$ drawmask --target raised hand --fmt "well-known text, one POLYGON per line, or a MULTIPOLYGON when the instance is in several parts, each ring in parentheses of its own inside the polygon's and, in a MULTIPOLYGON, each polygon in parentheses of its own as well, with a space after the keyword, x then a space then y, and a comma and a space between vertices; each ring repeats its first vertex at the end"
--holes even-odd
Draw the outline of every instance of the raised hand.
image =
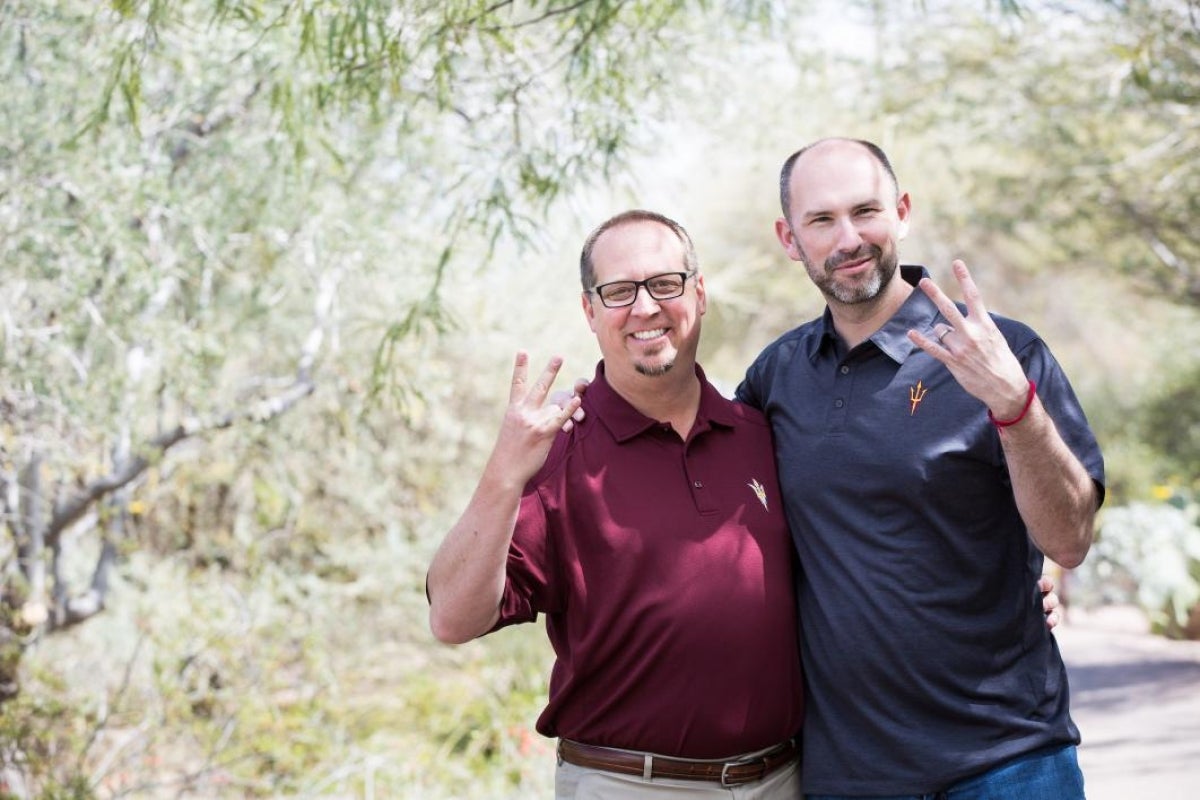
POLYGON ((508 403, 492 457, 503 470, 522 484, 534 475, 544 462, 558 430, 569 431, 572 425, 572 416, 583 402, 579 396, 572 396, 559 403, 547 401, 547 397, 562 364, 562 358, 552 357, 543 371, 531 384, 528 379, 528 354, 523 350, 516 354, 508 403))
POLYGON ((965 316, 944 292, 929 278, 922 279, 919 286, 937 307, 946 321, 935 325, 932 338, 916 330, 909 331, 908 336, 913 343, 945 365, 964 390, 987 405, 997 419, 1010 419, 1018 416, 1028 401, 1029 382, 1021 365, 985 308, 981 295, 964 262, 956 259, 952 266, 968 311, 965 316))

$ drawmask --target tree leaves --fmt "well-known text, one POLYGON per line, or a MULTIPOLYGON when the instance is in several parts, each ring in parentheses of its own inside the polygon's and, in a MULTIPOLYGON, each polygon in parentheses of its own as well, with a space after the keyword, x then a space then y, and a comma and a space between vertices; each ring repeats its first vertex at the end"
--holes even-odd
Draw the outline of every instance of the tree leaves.
MULTIPOLYGON (((987 140, 977 167, 971 170, 980 222, 1011 235, 1024 237, 1045 263, 1090 264, 1101 270, 1110 268, 1134 278, 1144 289, 1186 305, 1200 306, 1200 244, 1194 225, 1200 191, 1200 40, 1195 9, 1171 0, 1139 0, 1127 3, 1098 3, 1062 9, 1027 8, 1014 35, 1005 35, 986 25, 976 27, 970 46, 959 37, 930 36, 917 74, 941 73, 946 102, 922 104, 917 129, 969 130, 987 140)), ((899 89, 894 105, 905 108, 908 93, 899 89)), ((960 161, 966 141, 954 145, 960 161)))

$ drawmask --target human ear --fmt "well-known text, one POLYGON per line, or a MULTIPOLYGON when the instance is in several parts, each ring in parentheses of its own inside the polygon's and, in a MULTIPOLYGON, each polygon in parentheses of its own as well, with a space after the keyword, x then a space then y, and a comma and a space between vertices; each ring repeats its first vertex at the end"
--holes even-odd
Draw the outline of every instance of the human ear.
POLYGON ((798 261, 802 260, 800 250, 795 240, 795 235, 791 225, 785 217, 779 217, 775 223, 775 233, 778 240, 783 247, 785 251, 792 260, 798 261))

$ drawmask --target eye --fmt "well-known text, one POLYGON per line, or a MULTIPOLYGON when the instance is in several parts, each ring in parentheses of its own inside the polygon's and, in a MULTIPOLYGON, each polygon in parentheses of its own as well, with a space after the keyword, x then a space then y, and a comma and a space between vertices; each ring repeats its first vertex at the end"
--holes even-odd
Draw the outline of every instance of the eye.
POLYGON ((628 300, 632 295, 634 288, 632 284, 618 284, 605 287, 603 295, 605 299, 618 302, 628 300))

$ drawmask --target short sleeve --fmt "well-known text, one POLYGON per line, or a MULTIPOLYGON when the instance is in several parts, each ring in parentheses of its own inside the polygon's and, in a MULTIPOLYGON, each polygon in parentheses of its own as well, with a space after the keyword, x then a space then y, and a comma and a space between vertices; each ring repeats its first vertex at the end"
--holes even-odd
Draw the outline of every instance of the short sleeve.
POLYGON ((500 606, 500 617, 495 628, 535 621, 539 612, 545 612, 551 585, 550 556, 548 549, 548 527, 545 507, 536 488, 530 488, 521 498, 516 526, 507 559, 505 585, 500 606))

